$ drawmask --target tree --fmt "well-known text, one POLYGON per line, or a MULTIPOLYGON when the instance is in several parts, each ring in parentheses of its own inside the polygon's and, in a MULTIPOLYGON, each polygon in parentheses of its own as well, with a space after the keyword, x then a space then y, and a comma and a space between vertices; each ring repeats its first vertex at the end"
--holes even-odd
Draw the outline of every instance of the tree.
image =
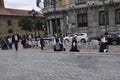
POLYGON ((21 17, 19 21, 18 20, 18 24, 21 28, 21 29, 26 31, 26 35, 27 33, 27 31, 31 31, 32 29, 32 24, 33 24, 31 20, 27 17, 21 17))
POLYGON ((38 35, 40 35, 40 30, 43 31, 44 31, 43 24, 44 26, 44 24, 41 19, 37 19, 35 22, 36 29, 38 30, 38 35))
POLYGON ((43 22, 42 23, 41 19, 37 19, 35 23, 36 29, 39 30, 43 30, 43 26, 42 28, 43 22))

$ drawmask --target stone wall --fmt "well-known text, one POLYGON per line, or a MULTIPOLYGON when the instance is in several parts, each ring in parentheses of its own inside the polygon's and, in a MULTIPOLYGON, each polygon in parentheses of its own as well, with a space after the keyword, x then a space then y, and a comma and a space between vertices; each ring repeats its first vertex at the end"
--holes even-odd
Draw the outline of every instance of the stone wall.
POLYGON ((19 17, 5 16, 0 16, 0 33, 3 35, 7 35, 8 34, 8 30, 11 29, 14 31, 12 32, 22 33, 22 32, 19 26, 18 27, 18 23, 19 17), (10 25, 9 26, 8 21, 10 21, 10 25))

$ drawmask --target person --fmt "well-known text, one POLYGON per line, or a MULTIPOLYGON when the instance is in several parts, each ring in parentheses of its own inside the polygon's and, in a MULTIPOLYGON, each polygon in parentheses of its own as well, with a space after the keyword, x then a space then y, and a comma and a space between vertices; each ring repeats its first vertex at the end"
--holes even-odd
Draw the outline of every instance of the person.
POLYGON ((104 52, 104 53, 108 52, 108 45, 107 34, 102 34, 101 36, 100 45, 99 52, 104 52))
POLYGON ((20 37, 16 32, 15 33, 12 37, 13 42, 15 47, 15 50, 18 51, 18 44, 20 37))
POLYGON ((43 50, 45 42, 44 41, 43 37, 40 38, 41 50, 43 50))
POLYGON ((8 45, 9 49, 12 49, 12 36, 10 35, 7 36, 8 45))
POLYGON ((29 47, 30 48, 35 46, 33 46, 33 42, 32 38, 33 40, 33 36, 34 35, 30 34, 28 36, 28 42, 27 46, 28 44, 27 49, 29 47))
POLYGON ((22 38, 21 43, 23 46, 23 48, 26 48, 26 43, 27 39, 25 35, 23 35, 22 38))
POLYGON ((63 41, 64 43, 63 39, 63 35, 61 34, 60 33, 59 39, 60 49, 61 51, 65 51, 65 49, 63 45, 63 41))
POLYGON ((72 39, 72 43, 71 47, 70 52, 72 51, 79 52, 78 48, 77 47, 77 36, 75 35, 73 35, 72 39))
POLYGON ((61 41, 60 40, 60 36, 61 35, 57 34, 54 39, 54 51, 61 51, 61 47, 60 43, 61 41))
POLYGON ((7 50, 8 49, 6 37, 1 37, 0 44, 1 42, 1 49, 3 50, 7 50))

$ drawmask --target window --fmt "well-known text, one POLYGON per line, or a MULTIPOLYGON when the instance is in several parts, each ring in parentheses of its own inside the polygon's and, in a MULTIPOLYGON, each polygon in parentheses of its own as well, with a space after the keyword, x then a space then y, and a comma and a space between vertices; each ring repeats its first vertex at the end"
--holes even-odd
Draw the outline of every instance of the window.
POLYGON ((115 24, 120 24, 120 9, 117 9, 115 12, 115 24))
POLYGON ((109 21, 108 12, 105 13, 105 11, 101 11, 100 13, 99 11, 99 25, 108 25, 109 23, 109 21))
POLYGON ((76 0, 76 5, 82 4, 86 4, 87 1, 85 0, 76 0))
POLYGON ((7 22, 8 26, 11 26, 12 24, 11 20, 8 20, 7 22))
POLYGON ((56 18, 56 25, 55 23, 55 19, 52 19, 53 32, 56 33, 57 31, 61 32, 60 21, 60 19, 58 18, 56 18))
POLYGON ((87 13, 81 13, 83 14, 79 14, 77 15, 78 21, 78 27, 87 27, 88 25, 88 18, 87 13))
POLYGON ((7 20, 8 29, 8 33, 13 33, 12 25, 12 21, 11 20, 7 20))

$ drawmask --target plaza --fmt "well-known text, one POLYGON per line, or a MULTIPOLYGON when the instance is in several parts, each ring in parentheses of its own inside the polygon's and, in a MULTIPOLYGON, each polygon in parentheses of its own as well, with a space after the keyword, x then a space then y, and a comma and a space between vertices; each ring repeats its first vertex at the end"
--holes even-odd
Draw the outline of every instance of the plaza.
MULTIPOLYGON (((65 51, 54 51, 53 48, 53 42, 49 41, 45 42, 45 47, 42 51, 40 48, 37 41, 32 41, 36 43, 32 44, 28 44, 29 47, 22 48, 21 41, 20 43, 18 51, 16 51, 13 46, 13 49, 3 50, 0 49, 0 80, 120 80, 120 46, 118 45, 110 45, 109 48, 109 52, 107 53, 100 53, 99 50, 99 44, 92 42, 82 43, 78 43, 78 48, 81 52, 69 52, 69 51, 71 47, 71 43, 65 44, 65 51)), ((97 36, 106 31, 111 32, 120 32, 120 1, 116 0, 107 0, 106 4, 103 4, 104 0, 103 1, 103 3, 98 0, 65 0, 54 0, 53 4, 52 1, 48 3, 44 3, 45 7, 43 10, 43 14, 39 14, 41 19, 45 17, 46 25, 47 33, 51 35, 52 35, 57 32, 59 32, 68 35, 66 34, 77 32, 85 32, 89 34, 89 36, 97 36), (111 6, 107 10, 105 6, 111 6), (97 15, 96 17, 94 16, 97 15)), ((8 9, 4 7, 4 0, 0 0, 0 8, 1 12, 0 17, 0 32, 2 36, 6 35, 10 32, 9 31, 13 33, 14 31, 22 33, 20 28, 17 24, 18 19, 21 17, 30 17, 27 10, 8 9)), ((34 25, 33 23, 33 32, 35 32, 35 37, 36 35, 36 30, 34 25)), ((31 14, 34 20, 33 21, 35 24, 35 14, 31 14)), ((44 32, 45 25, 42 25, 44 32)), ((32 11, 34 12, 34 8, 32 11)))
POLYGON ((51 50, 53 49, 45 50, 41 51, 40 49, 24 49, 20 48, 18 51, 12 50, 0 50, 0 80, 120 80, 120 54, 118 53, 112 53, 112 50, 111 53, 101 53, 95 52, 97 51, 92 52, 92 50, 87 52, 86 50, 81 50, 81 52, 71 52, 67 51, 63 52, 55 52, 51 50))

